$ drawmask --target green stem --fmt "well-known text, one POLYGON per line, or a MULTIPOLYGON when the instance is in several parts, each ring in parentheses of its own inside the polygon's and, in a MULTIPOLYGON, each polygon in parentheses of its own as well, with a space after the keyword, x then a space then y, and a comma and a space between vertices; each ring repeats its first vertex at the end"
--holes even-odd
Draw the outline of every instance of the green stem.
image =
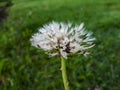
POLYGON ((66 61, 62 56, 61 59, 61 65, 62 75, 64 86, 65 90, 69 90, 69 88, 68 83, 69 85, 67 78, 66 65, 66 61))

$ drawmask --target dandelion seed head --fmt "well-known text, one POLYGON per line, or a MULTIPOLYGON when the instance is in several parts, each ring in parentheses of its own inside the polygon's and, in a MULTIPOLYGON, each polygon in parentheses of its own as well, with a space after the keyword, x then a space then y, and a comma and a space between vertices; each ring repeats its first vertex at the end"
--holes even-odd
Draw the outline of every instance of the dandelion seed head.
POLYGON ((65 24, 67 23, 63 23, 53 22, 48 24, 43 26, 43 27, 39 29, 38 33, 34 34, 30 40, 33 46, 38 47, 36 48, 40 48, 46 51, 49 55, 54 56, 59 55, 65 58, 67 58, 69 54, 80 53, 84 51, 86 51, 85 55, 89 54, 88 53, 87 51, 88 49, 93 47, 94 46, 93 41, 96 39, 92 37, 92 33, 90 32, 85 31, 84 24, 82 23, 79 25, 75 25, 74 27, 71 23, 65 24))

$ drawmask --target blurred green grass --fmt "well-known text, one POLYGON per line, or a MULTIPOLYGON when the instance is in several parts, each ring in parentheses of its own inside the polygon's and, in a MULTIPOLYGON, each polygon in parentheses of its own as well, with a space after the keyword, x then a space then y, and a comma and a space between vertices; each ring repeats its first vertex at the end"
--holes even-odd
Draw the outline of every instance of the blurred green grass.
POLYGON ((57 57, 50 58, 41 50, 35 49, 37 48, 32 47, 29 40, 33 34, 33 33, 37 32, 38 28, 45 24, 50 22, 54 20, 60 22, 60 21, 65 22, 69 21, 76 24, 80 24, 81 22, 85 22, 85 26, 88 31, 92 31, 97 40, 95 41, 96 45, 91 51, 91 56, 87 58, 80 55, 73 56, 69 58, 68 63, 67 61, 68 77, 70 82, 71 90, 85 90, 89 87, 93 88, 98 85, 102 90, 120 90, 120 69, 119 71, 120 65, 120 0, 99 0, 101 1, 93 0, 36 0, 32 1, 28 0, 13 0, 14 5, 8 10, 9 15, 6 21, 2 24, 0 24, 0 37, 1 35, 0 44, 0 78, 1 76, 0 86, 1 90, 63 90, 62 78, 60 70, 60 59, 57 57), (3 76, 5 79, 5 84, 3 84, 3 76))

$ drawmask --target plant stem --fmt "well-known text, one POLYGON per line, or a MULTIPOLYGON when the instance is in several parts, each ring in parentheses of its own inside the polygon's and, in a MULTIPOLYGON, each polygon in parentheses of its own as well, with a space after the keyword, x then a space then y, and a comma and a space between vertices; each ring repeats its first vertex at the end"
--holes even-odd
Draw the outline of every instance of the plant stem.
POLYGON ((69 85, 67 78, 66 65, 66 61, 62 56, 61 58, 61 68, 63 81, 65 90, 69 90, 69 86, 68 83, 69 85))

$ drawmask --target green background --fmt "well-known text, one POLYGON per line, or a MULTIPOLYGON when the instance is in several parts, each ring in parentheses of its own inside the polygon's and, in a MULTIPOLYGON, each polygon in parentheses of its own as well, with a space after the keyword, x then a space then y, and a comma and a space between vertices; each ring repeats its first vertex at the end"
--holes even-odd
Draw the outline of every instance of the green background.
MULTIPOLYGON (((97 85, 102 90, 120 90, 120 0, 13 0, 13 6, 5 11, 9 14, 6 20, 2 23, 0 23, 0 90, 64 90, 60 68, 60 61, 59 57, 54 57, 50 58, 41 50, 31 46, 31 44, 29 40, 33 34, 37 32, 39 28, 43 26, 43 25, 52 21, 63 22, 71 22, 74 24, 79 24, 84 21, 85 27, 88 31, 92 31, 94 33, 93 36, 97 38, 95 42, 96 46, 90 50, 91 54, 88 58, 81 55, 75 55, 70 57, 67 61, 67 70, 70 88, 70 90, 87 90, 88 86, 89 87, 94 89, 97 85)), ((1 7, 3 4, 3 2, 0 2, 1 7)))

